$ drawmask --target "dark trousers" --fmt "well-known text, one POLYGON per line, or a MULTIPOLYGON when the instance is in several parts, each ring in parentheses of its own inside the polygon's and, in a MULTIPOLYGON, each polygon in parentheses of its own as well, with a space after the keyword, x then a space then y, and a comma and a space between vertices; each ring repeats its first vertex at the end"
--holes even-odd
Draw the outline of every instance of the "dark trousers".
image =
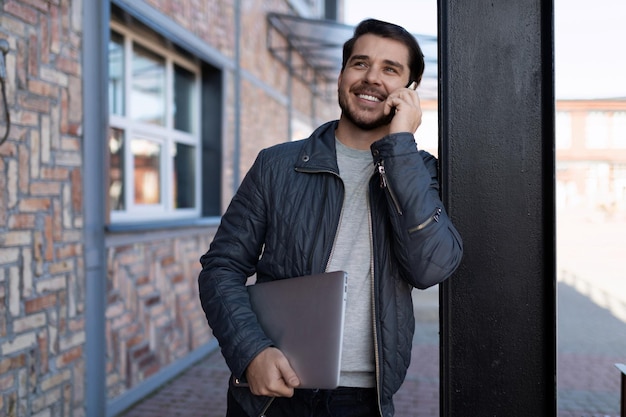
MULTIPOLYGON (((376 388, 360 388, 340 387, 334 390, 306 390, 296 389, 293 398, 275 398, 265 414, 266 417, 379 417, 376 388)), ((248 416, 234 399, 229 390, 226 417, 259 417, 257 416, 248 416)))

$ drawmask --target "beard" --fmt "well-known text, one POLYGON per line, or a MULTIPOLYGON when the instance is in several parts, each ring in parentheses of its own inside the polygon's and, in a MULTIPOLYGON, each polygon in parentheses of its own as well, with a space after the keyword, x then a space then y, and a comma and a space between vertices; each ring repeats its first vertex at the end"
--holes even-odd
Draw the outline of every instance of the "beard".
POLYGON ((350 107, 348 100, 348 93, 338 91, 339 105, 342 112, 342 116, 344 117, 357 127, 363 130, 373 130, 385 125, 389 125, 395 114, 395 108, 387 115, 382 115, 379 117, 374 119, 367 117, 370 112, 362 112, 362 115, 358 114, 358 111, 350 107))

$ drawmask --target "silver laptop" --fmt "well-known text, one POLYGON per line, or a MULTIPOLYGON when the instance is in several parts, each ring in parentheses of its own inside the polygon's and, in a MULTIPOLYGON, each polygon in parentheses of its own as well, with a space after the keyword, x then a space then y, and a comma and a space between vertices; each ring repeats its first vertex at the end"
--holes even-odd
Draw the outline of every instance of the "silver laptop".
POLYGON ((266 282, 248 286, 251 304, 265 333, 286 356, 301 382, 300 388, 321 389, 334 389, 339 385, 339 381, 347 287, 347 273, 343 271, 325 273, 266 282))

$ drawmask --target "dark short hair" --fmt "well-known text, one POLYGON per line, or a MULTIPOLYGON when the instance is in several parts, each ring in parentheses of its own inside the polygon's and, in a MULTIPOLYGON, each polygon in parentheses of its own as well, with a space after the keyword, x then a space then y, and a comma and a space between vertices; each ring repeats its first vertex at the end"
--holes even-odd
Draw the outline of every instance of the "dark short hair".
POLYGON ((402 43, 409 49, 409 65, 411 80, 420 83, 424 70, 424 56, 420 47, 414 36, 401 26, 394 24, 374 19, 366 19, 357 25, 354 31, 353 37, 344 43, 343 50, 343 55, 341 71, 344 70, 348 60, 352 54, 354 46, 358 38, 367 34, 371 34, 385 38, 393 39, 402 43))

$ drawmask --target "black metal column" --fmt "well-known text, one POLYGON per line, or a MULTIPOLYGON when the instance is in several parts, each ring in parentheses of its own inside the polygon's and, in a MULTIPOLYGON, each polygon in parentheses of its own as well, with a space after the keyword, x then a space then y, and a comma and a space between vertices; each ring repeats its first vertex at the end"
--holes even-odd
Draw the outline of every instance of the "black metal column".
POLYGON ((459 270, 441 289, 441 417, 515 416, 552 417, 556 414, 556 292, 554 117, 553 25, 553 0, 439 0, 440 124, 443 198, 464 240, 464 260, 459 270))

